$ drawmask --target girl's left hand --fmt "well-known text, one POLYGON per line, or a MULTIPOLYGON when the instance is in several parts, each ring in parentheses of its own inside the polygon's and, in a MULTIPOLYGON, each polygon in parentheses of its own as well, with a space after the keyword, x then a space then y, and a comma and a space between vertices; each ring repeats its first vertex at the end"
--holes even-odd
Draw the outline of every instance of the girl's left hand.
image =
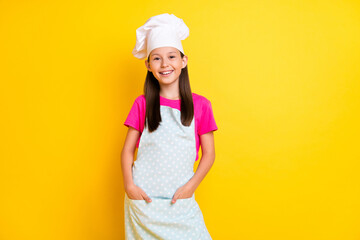
POLYGON ((178 188, 173 197, 171 202, 174 203, 175 203, 177 199, 183 199, 192 197, 194 193, 195 189, 194 189, 188 184, 186 184, 178 188))

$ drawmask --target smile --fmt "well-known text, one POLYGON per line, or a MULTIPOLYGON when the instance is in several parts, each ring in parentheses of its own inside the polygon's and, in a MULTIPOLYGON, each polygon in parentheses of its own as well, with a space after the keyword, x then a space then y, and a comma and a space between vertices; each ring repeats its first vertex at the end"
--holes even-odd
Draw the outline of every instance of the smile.
POLYGON ((172 71, 160 72, 161 75, 166 76, 170 75, 174 70, 170 70, 172 71))

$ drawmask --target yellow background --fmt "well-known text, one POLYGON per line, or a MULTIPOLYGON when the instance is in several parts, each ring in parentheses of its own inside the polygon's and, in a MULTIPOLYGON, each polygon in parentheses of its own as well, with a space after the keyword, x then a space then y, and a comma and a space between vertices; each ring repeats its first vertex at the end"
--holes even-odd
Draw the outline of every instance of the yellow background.
POLYGON ((0 109, 1 113, 0 178, 0 240, 112 240, 124 238, 123 205, 124 192, 120 164, 120 155, 127 129, 123 124, 134 100, 142 91, 146 73, 144 62, 130 54, 135 44, 135 32, 149 17, 163 13, 172 13, 183 19, 190 29, 190 36, 182 43, 189 60, 188 65, 192 91, 206 97, 211 101, 219 130, 215 133, 216 159, 212 168, 196 191, 196 198, 203 213, 207 227, 213 239, 268 240, 360 240, 360 126, 360 66, 360 2, 355 0, 341 1, 234 1, 110 1, 57 1, 0 1, 0 109))

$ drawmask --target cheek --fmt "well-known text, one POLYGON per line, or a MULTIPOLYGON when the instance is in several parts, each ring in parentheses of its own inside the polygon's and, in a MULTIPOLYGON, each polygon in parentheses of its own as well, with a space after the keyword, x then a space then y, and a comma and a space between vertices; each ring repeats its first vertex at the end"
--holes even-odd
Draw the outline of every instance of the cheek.
POLYGON ((153 72, 157 72, 159 68, 157 65, 158 64, 153 64, 151 67, 151 68, 153 72))
POLYGON ((182 63, 181 62, 177 64, 177 68, 180 72, 182 68, 182 63))

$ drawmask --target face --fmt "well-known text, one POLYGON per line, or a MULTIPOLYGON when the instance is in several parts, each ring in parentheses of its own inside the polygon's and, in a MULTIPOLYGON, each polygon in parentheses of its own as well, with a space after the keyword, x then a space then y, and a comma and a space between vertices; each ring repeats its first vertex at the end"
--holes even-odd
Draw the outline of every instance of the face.
POLYGON ((152 50, 149 56, 149 63, 146 59, 145 64, 148 70, 152 72, 154 76, 158 81, 160 85, 165 85, 178 84, 179 78, 182 68, 186 67, 187 61, 187 55, 181 58, 180 51, 173 47, 161 47, 152 50))

